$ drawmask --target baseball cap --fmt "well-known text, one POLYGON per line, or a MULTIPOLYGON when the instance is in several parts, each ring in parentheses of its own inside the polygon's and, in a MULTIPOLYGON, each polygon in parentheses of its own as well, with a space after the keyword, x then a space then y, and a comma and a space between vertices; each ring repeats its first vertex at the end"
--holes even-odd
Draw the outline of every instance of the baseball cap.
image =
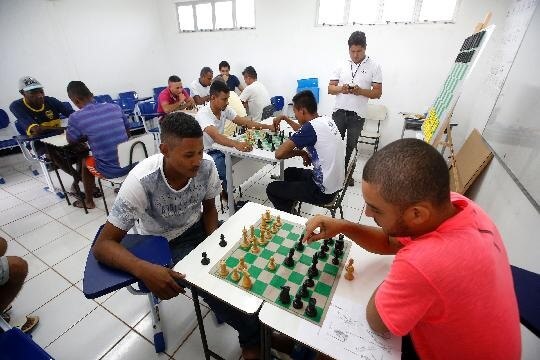
POLYGON ((19 81, 19 90, 24 91, 29 91, 34 89, 43 88, 42 84, 36 79, 35 78, 28 76, 24 76, 26 77, 22 77, 19 81))

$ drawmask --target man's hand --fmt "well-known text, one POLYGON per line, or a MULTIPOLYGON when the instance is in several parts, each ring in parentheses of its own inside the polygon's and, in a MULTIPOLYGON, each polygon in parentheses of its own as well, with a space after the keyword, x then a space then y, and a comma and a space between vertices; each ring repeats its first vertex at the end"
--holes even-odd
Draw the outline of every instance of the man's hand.
POLYGON ((355 85, 353 89, 350 91, 355 95, 362 95, 362 90, 364 90, 357 85, 355 85))
POLYGON ((309 166, 313 163, 311 163, 311 158, 310 158, 308 153, 304 150, 301 150, 300 154, 303 159, 303 162, 304 166, 309 166))
POLYGON ((350 92, 349 84, 343 84, 341 88, 341 92, 344 94, 349 94, 350 92))
POLYGON ((322 239, 330 238, 334 236, 339 233, 342 227, 340 224, 340 220, 321 215, 316 215, 316 216, 308 220, 306 224, 305 231, 305 235, 302 242, 310 243, 322 239), (319 227, 319 232, 317 233, 314 231, 319 227))
POLYGON ((182 105, 185 102, 186 98, 184 94, 182 93, 180 93, 179 96, 179 101, 182 105))
POLYGON ((185 278, 183 274, 176 272, 171 269, 158 265, 146 263, 139 276, 140 279, 151 292, 161 299, 166 300, 174 297, 181 293, 185 292, 184 288, 177 283, 177 280, 181 280, 185 278))
POLYGON ((268 124, 270 125, 265 124, 261 124, 262 129, 266 129, 271 131, 272 132, 276 132, 276 126, 273 124, 268 124))
POLYGON ((196 106, 195 101, 191 97, 187 99, 186 104, 186 108, 187 110, 191 110, 195 108, 196 106))
POLYGON ((252 146, 250 143, 246 142, 235 142, 234 147, 238 150, 244 152, 249 152, 252 150, 252 146))
POLYGON ((275 117, 273 120, 273 124, 276 132, 280 130, 280 125, 281 121, 285 121, 287 122, 289 120, 287 116, 283 115, 282 115, 275 117))

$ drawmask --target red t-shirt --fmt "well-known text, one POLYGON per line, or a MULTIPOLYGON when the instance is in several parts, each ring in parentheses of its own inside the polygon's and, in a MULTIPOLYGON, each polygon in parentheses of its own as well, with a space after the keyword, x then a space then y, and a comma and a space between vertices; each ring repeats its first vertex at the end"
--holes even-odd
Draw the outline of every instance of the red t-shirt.
MULTIPOLYGON (((177 102, 178 102, 179 98, 180 97, 176 96, 170 92, 169 88, 167 87, 159 94, 158 99, 158 103, 157 112, 160 113, 164 113, 164 111, 162 107, 162 102, 166 102, 167 104, 171 104, 177 102)), ((185 97, 185 101, 189 99, 189 95, 186 90, 187 89, 182 88, 182 93, 185 97)))
POLYGON ((393 334, 400 336, 410 334, 417 353, 423 359, 498 359, 511 360, 520 358, 521 350, 520 325, 517 303, 507 254, 499 232, 485 212, 477 205, 461 195, 452 193, 450 199, 459 212, 443 223, 434 231, 414 239, 406 238, 398 239, 404 246, 396 255, 389 274, 378 289, 375 299, 375 305, 384 323, 393 334))

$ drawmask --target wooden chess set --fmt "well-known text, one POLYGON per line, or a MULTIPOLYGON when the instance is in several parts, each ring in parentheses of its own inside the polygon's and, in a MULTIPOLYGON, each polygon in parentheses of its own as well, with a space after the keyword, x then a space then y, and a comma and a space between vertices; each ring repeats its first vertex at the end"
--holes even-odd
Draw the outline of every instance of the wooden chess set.
MULTIPOLYGON (((210 271, 214 276, 279 306, 318 325, 322 324, 342 272, 347 280, 352 280, 354 270, 352 258, 345 264, 352 243, 341 234, 338 239, 327 239, 309 244, 302 243, 305 226, 281 220, 280 215, 273 217, 268 209, 255 224, 243 229, 241 237, 233 247, 210 271)), ((220 243, 226 244, 223 234, 220 243)))

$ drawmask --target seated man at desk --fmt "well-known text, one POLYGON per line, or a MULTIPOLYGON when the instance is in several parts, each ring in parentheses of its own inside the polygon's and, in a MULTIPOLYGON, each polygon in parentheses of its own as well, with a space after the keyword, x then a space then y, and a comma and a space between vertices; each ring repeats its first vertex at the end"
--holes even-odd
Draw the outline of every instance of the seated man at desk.
POLYGON ((253 66, 248 66, 242 73, 246 86, 240 95, 240 98, 247 110, 249 116, 255 121, 261 121, 264 107, 265 107, 271 104, 269 94, 265 86, 257 80, 257 73, 253 66))
POLYGON ((157 112, 167 114, 174 111, 186 109, 191 109, 195 107, 195 101, 183 87, 181 79, 175 75, 171 75, 168 80, 168 87, 161 91, 158 97, 158 103, 157 112))
POLYGON ((520 324, 518 309, 508 257, 500 234, 489 216, 476 204, 462 195, 450 192, 448 167, 444 158, 434 147, 418 139, 402 139, 394 142, 376 152, 364 165, 362 179, 362 191, 366 206, 366 215, 373 218, 380 228, 373 227, 317 215, 306 223, 306 238, 307 242, 332 237, 341 232, 369 252, 395 256, 389 273, 372 295, 366 310, 367 321, 373 330, 380 333, 389 331, 397 336, 403 336, 403 358, 440 359, 519 359, 521 351, 520 324), (320 233, 313 233, 319 227, 320 233))
POLYGON ((209 67, 203 67, 200 72, 200 77, 192 82, 190 90, 194 101, 196 105, 203 105, 210 100, 210 86, 212 82, 213 74, 213 70, 209 67))
POLYGON ((227 119, 237 125, 244 126, 254 129, 266 129, 274 131, 274 126, 254 122, 245 117, 239 117, 235 111, 228 105, 228 101, 230 94, 230 90, 224 81, 214 81, 210 87, 210 103, 197 113, 196 118, 204 132, 204 151, 213 158, 219 174, 219 178, 222 182, 223 192, 223 197, 227 198, 226 188, 227 190, 225 161, 224 154, 220 151, 212 148, 213 142, 226 146, 233 147, 240 151, 247 152, 252 151, 252 145, 246 142, 242 142, 231 139, 223 134, 227 119))
MULTIPOLYGON (((215 206, 215 198, 220 192, 219 178, 213 161, 203 153, 203 130, 192 116, 181 112, 165 115, 161 125, 161 152, 142 161, 129 173, 118 194, 106 223, 93 248, 94 255, 100 262, 127 272, 139 279, 160 299, 169 299, 185 291, 177 282, 187 276, 169 269, 146 262, 134 256, 119 243, 130 229, 136 225, 140 234, 160 235, 168 238, 174 264, 178 262, 215 230, 218 225, 217 210, 215 206)), ((239 332, 239 339, 244 358, 250 359, 258 357, 258 346, 260 342, 258 315, 247 315, 224 303, 215 297, 204 293, 203 297, 219 319, 225 321, 239 332)))
MULTIPOLYGON (((9 106, 10 110, 17 119, 17 128, 25 132, 27 136, 39 136, 50 132, 54 135, 61 132, 62 121, 60 115, 68 117, 73 113, 73 109, 67 107, 61 102, 53 97, 45 96, 42 84, 36 79, 27 75, 19 80, 19 91, 24 98, 16 100, 9 106)), ((53 164, 74 178, 74 182, 72 186, 72 190, 78 192, 78 184, 81 179, 80 171, 73 168, 72 164, 79 164, 88 153, 88 149, 85 145, 77 144, 66 146, 61 148, 39 142, 36 145, 36 150, 42 155, 46 152, 49 158, 53 164)))
POLYGON ((331 118, 318 115, 316 99, 311 91, 305 90, 293 96, 293 108, 298 124, 284 115, 274 118, 274 125, 278 128, 281 121, 285 121, 291 126, 295 133, 280 146, 275 152, 276 159, 285 159, 297 156, 303 157, 305 167, 313 164, 313 170, 290 167, 284 170, 284 181, 274 181, 268 185, 266 191, 269 199, 277 210, 291 212, 295 201, 307 202, 316 205, 329 203, 343 186, 345 172, 344 167, 345 145, 334 122, 331 118))
POLYGON ((69 118, 66 136, 69 143, 75 143, 88 142, 93 155, 87 157, 81 171, 85 197, 74 202, 72 206, 83 207, 82 201, 85 201, 87 209, 96 208, 92 194, 95 187, 95 180, 94 176, 111 179, 123 176, 129 172, 129 168, 120 168, 117 150, 118 144, 128 140, 129 134, 129 123, 120 106, 113 103, 97 103, 94 99, 93 95, 84 83, 80 81, 71 81, 66 88, 69 97, 79 110, 72 114, 69 118))
POLYGON ((226 61, 221 61, 219 64, 219 70, 220 74, 219 74, 214 78, 214 82, 217 79, 221 79, 225 81, 231 92, 235 92, 236 88, 243 92, 244 87, 236 76, 230 73, 230 64, 226 61))

